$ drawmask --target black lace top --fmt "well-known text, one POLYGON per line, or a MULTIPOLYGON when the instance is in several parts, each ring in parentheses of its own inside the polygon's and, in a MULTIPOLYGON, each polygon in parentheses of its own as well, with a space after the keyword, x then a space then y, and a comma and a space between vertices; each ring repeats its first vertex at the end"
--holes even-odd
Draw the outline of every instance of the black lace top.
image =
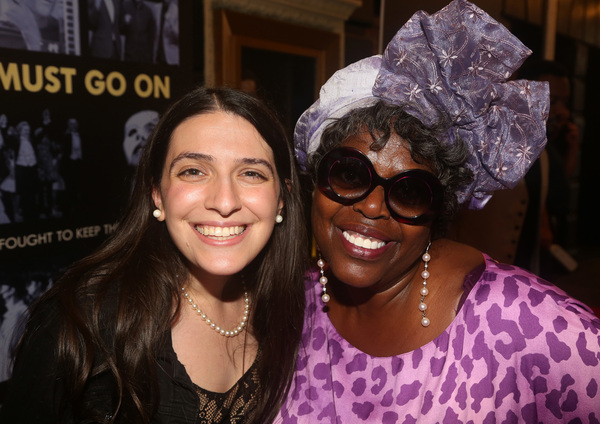
POLYGON ((224 393, 217 393, 206 390, 194 384, 194 387, 199 398, 199 416, 201 424, 241 424, 250 422, 254 416, 256 404, 256 398, 259 392, 259 383, 257 370, 255 361, 245 374, 241 377, 233 387, 224 393))

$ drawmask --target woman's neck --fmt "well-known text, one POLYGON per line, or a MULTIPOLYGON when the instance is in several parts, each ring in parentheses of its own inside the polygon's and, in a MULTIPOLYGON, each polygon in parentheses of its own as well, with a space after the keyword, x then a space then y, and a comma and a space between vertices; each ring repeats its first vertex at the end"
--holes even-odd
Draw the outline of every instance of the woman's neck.
POLYGON ((417 282, 422 266, 420 262, 416 262, 408 271, 394 281, 377 283, 367 287, 354 287, 340 281, 333 275, 330 272, 328 276, 330 282, 327 287, 335 303, 347 308, 356 308, 360 310, 367 311, 371 309, 377 310, 386 305, 392 303, 396 303, 407 296, 410 292, 413 285, 417 282))
POLYGON ((187 291, 199 297, 223 301, 231 301, 239 298, 243 294, 245 285, 242 276, 238 274, 232 275, 214 275, 199 271, 195 272, 190 272, 188 276, 183 284, 187 291))

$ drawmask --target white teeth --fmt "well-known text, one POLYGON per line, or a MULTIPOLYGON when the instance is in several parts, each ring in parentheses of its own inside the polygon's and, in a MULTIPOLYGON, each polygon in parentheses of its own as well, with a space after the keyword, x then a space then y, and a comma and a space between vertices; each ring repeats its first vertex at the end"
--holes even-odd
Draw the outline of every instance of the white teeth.
POLYGON ((201 234, 206 236, 217 237, 226 237, 235 236, 240 234, 244 232, 245 226, 218 227, 216 226, 196 226, 195 229, 201 234))
POLYGON ((344 231, 343 234, 344 238, 353 244, 359 247, 367 249, 378 249, 384 246, 386 243, 382 241, 375 239, 364 238, 359 236, 355 236, 348 233, 348 232, 344 231))

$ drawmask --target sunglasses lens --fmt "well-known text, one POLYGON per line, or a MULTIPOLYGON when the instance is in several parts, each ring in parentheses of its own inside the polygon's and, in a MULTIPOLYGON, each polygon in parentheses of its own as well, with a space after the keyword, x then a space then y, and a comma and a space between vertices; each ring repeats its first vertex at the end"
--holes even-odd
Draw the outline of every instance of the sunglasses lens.
POLYGON ((417 217, 429 212, 432 202, 432 193, 428 184, 419 178, 408 176, 397 180, 390 188, 388 194, 389 205, 394 212, 402 217, 409 218, 417 217))
POLYGON ((333 191, 338 195, 346 199, 350 200, 358 198, 365 194, 369 190, 371 183, 371 175, 369 169, 360 159, 351 157, 342 157, 331 165, 329 176, 329 184, 333 191))
POLYGON ((388 206, 393 218, 402 223, 419 225, 431 220, 439 208, 443 193, 439 182, 429 171, 416 169, 402 172, 393 177, 383 178, 377 174, 370 161, 362 152, 349 148, 339 148, 332 151, 325 156, 319 165, 317 180, 321 192, 334 201, 347 206, 363 200, 377 187, 381 186, 385 191, 385 201, 388 206))

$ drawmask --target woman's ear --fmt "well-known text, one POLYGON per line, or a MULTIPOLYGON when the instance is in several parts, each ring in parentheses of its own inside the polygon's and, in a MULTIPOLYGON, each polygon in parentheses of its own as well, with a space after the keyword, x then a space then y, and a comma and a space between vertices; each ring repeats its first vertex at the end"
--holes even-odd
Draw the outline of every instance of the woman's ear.
POLYGON ((160 189, 158 187, 154 187, 152 191, 152 197, 156 208, 153 212, 153 216, 158 220, 163 222, 165 218, 165 214, 162 208, 162 198, 160 193, 160 189))

